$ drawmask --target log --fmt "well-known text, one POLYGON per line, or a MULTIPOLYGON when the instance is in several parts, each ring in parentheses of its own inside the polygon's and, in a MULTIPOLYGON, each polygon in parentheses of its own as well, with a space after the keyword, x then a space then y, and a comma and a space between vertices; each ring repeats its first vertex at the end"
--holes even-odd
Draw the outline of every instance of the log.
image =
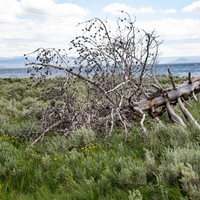
MULTIPOLYGON (((156 108, 163 107, 159 114, 162 114, 166 109, 170 119, 176 123, 178 123, 185 127, 186 126, 182 119, 175 113, 170 105, 178 102, 181 110, 186 118, 186 119, 192 121, 199 129, 200 127, 198 124, 184 107, 182 104, 181 98, 187 100, 190 96, 197 101, 196 94, 200 92, 200 77, 194 78, 196 79, 191 80, 191 73, 188 74, 188 81, 178 85, 175 84, 173 77, 171 73, 170 68, 168 68, 170 79, 173 87, 168 89, 163 89, 161 85, 157 92, 153 93, 150 95, 146 94, 144 89, 140 84, 138 88, 146 98, 141 100, 138 102, 132 102, 131 100, 132 94, 129 98, 125 97, 128 101, 128 105, 121 108, 121 104, 124 97, 122 94, 122 100, 118 106, 116 102, 109 93, 117 89, 121 86, 131 81, 132 80, 128 80, 120 84, 114 88, 108 91, 106 91, 102 84, 100 84, 91 79, 64 67, 50 64, 42 63, 29 63, 25 65, 40 65, 46 67, 50 67, 58 69, 62 69, 66 71, 65 72, 77 77, 88 83, 92 84, 93 86, 98 88, 100 92, 108 101, 112 106, 113 110, 116 111, 109 115, 104 117, 96 118, 93 120, 100 126, 111 125, 111 130, 109 134, 110 135, 113 129, 113 123, 120 120, 126 130, 131 127, 127 119, 132 119, 136 115, 142 115, 142 120, 141 118, 140 124, 144 133, 146 134, 146 130, 143 123, 145 119, 145 112, 148 112, 150 116, 154 118, 159 124, 160 122, 158 118, 159 112, 156 111, 156 108)), ((156 82, 156 78, 154 81, 156 82)))
MULTIPOLYGON (((181 125, 185 127, 186 126, 182 119, 174 112, 170 105, 173 102, 179 102, 179 105, 181 110, 186 117, 186 119, 188 119, 193 122, 199 129, 200 127, 196 121, 186 109, 181 103, 182 102, 180 98, 183 97, 184 99, 188 99, 188 97, 194 97, 194 95, 196 100, 197 99, 195 95, 200 92, 200 77, 198 77, 192 80, 190 78, 188 82, 185 82, 175 87, 174 86, 170 89, 165 91, 164 96, 161 92, 160 94, 156 93, 155 98, 149 99, 142 99, 141 101, 132 103, 132 106, 128 106, 120 109, 120 112, 127 118, 131 118, 132 116, 140 114, 146 111, 155 119, 156 115, 152 116, 152 110, 154 110, 159 107, 163 106, 167 108, 168 113, 174 122, 180 123, 181 125)), ((99 118, 99 122, 101 123, 105 121, 110 121, 112 116, 108 116, 99 118)), ((114 113, 112 117, 113 121, 118 121, 120 120, 117 113, 114 113)), ((159 114, 159 112, 156 113, 159 114)))
POLYGON ((157 108, 161 106, 166 104, 167 101, 171 102, 173 101, 177 101, 178 98, 183 96, 185 100, 189 98, 187 97, 191 97, 194 92, 195 94, 200 92, 200 77, 199 77, 195 79, 194 79, 191 84, 188 82, 186 82, 182 84, 177 86, 177 89, 171 88, 171 91, 165 93, 167 94, 163 97, 162 94, 160 96, 150 100, 146 99, 144 99, 137 103, 137 107, 139 107, 143 112, 151 109, 152 107, 157 108))
POLYGON ((178 116, 174 111, 170 105, 169 101, 167 101, 166 104, 166 106, 170 119, 172 119, 172 121, 173 121, 180 124, 184 127, 186 127, 186 125, 181 118, 181 117, 178 116))
POLYGON ((200 129, 200 126, 197 122, 193 117, 189 111, 187 110, 182 102, 181 98, 179 96, 178 101, 178 103, 181 110, 187 120, 193 122, 196 127, 200 129))

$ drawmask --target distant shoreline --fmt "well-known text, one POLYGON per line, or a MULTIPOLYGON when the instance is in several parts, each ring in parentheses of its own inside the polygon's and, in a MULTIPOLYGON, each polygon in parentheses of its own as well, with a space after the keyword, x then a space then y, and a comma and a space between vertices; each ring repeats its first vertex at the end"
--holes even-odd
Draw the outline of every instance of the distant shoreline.
MULTIPOLYGON (((200 62, 194 62, 192 63, 160 63, 156 65, 159 66, 163 66, 167 65, 174 66, 174 65, 179 66, 200 66, 200 62)), ((27 67, 23 66, 25 67, 0 67, 0 69, 27 69, 27 67)))
POLYGON ((185 66, 189 66, 200 65, 200 62, 196 62, 192 63, 167 63, 157 64, 157 66, 164 65, 170 65, 171 66, 175 65, 178 66, 176 65, 180 66, 178 65, 185 66))
MULTIPOLYGON (((200 62, 196 63, 196 62, 194 63, 169 63, 157 64, 157 66, 155 70, 155 73, 160 74, 168 74, 168 69, 167 71, 168 65, 171 69, 172 73, 174 76, 177 75, 181 77, 186 76, 188 76, 188 73, 191 72, 192 76, 196 77, 200 76, 200 62)), ((26 67, 14 68, 10 67, 12 68, 0 68, 0 77, 3 78, 26 78, 30 77, 30 74, 26 72, 28 68, 26 67)), ((65 76, 65 72, 63 70, 59 71, 52 69, 52 73, 53 73, 51 77, 60 76, 65 76)))

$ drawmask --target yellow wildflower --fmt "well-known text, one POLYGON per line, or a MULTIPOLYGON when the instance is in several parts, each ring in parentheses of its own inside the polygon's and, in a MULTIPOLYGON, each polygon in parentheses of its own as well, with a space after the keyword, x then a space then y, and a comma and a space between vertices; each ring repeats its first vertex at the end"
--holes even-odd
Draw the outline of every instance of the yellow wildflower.
POLYGON ((54 158, 55 162, 57 159, 58 158, 54 158))

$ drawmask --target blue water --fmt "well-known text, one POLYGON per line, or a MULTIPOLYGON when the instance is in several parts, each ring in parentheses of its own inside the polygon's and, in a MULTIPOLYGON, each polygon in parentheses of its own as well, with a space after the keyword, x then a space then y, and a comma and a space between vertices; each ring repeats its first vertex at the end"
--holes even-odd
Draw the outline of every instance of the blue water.
POLYGON ((169 66, 172 73, 172 75, 184 76, 188 76, 188 73, 191 72, 191 76, 193 77, 197 77, 200 76, 200 63, 183 63, 181 64, 162 64, 157 66, 156 71, 158 73, 168 74, 168 66, 169 66))
MULTIPOLYGON (((168 70, 167 69, 169 65, 171 70, 171 71, 173 75, 186 76, 188 76, 188 72, 191 72, 192 77, 196 77, 200 76, 200 63, 184 63, 182 64, 162 64, 157 66, 156 71, 158 73, 168 74, 168 70)), ((17 78, 15 77, 21 78, 30 77, 30 73, 27 73, 27 69, 25 68, 0 68, 0 77, 3 78, 7 78, 11 77, 12 78, 17 78)), ((61 70, 55 71, 57 70, 53 70, 52 72, 52 76, 61 76, 66 74, 61 70)))
MULTIPOLYGON (((3 78, 27 78, 31 76, 31 73, 27 73, 27 68, 0 68, 0 77, 3 78)), ((52 77, 57 76, 61 76, 65 75, 65 72, 61 70, 54 70, 53 68, 52 73, 52 77)))

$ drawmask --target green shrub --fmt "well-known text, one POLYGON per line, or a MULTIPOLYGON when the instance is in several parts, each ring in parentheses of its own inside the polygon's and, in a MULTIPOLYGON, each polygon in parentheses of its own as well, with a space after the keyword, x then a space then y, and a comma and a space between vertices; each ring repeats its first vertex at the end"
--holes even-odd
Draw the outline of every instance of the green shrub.
POLYGON ((92 142, 93 144, 96 138, 96 133, 91 129, 82 128, 77 130, 76 131, 71 137, 74 143, 74 145, 81 147, 87 147, 92 146, 92 142))

